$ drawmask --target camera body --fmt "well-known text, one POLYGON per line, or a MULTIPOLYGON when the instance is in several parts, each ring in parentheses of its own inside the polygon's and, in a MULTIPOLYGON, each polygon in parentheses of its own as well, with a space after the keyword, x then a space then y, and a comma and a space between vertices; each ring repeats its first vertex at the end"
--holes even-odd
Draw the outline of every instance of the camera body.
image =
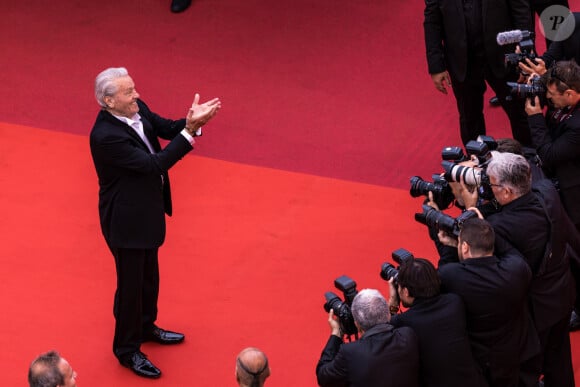
POLYGON ((497 143, 491 136, 479 136, 477 141, 469 141, 465 146, 468 156, 467 161, 475 157, 478 163, 478 167, 476 168, 458 165, 459 162, 455 162, 444 159, 441 164, 444 170, 444 177, 447 182, 461 182, 462 178, 466 184, 477 187, 479 197, 486 200, 490 200, 494 198, 489 179, 486 173, 486 167, 492 157, 491 150, 497 149, 497 143))
POLYGON ((529 98, 533 100, 537 95, 540 99, 540 101, 545 101, 546 95, 547 90, 545 86, 538 77, 534 77, 536 78, 532 78, 530 84, 523 83, 507 82, 507 84, 510 89, 510 94, 518 98, 529 98))
POLYGON ((506 67, 518 69, 518 64, 521 63, 527 64, 525 60, 530 59, 534 64, 538 64, 535 61, 536 57, 534 45, 534 33, 529 31, 524 30, 518 35, 519 42, 517 42, 520 48, 520 53, 508 53, 504 55, 504 63, 506 67))
POLYGON ((388 281, 393 277, 395 282, 396 283, 400 267, 404 262, 412 261, 414 259, 414 255, 403 247, 392 252, 392 259, 399 265, 396 267, 390 263, 386 262, 382 264, 381 268, 380 275, 383 280, 388 281))
POLYGON ((358 335, 358 330, 355 324, 351 309, 354 298, 358 292, 356 288, 356 282, 348 276, 344 275, 335 279, 334 283, 335 287, 343 292, 344 300, 341 300, 339 296, 332 292, 327 292, 324 294, 326 301, 323 307, 326 312, 333 310, 335 316, 337 316, 342 332, 347 335, 358 335))
POLYGON ((413 197, 418 197, 423 195, 427 197, 429 192, 432 192, 434 201, 440 209, 447 209, 455 199, 452 191, 447 181, 438 174, 433 174, 432 176, 433 182, 424 181, 420 176, 414 176, 410 178, 410 195, 413 197))
POLYGON ((448 234, 458 238, 462 226, 465 221, 472 218, 478 217, 477 213, 469 210, 462 212, 456 219, 427 205, 423 205, 422 207, 423 213, 415 213, 415 220, 426 225, 430 228, 434 228, 438 230, 442 230, 448 234))

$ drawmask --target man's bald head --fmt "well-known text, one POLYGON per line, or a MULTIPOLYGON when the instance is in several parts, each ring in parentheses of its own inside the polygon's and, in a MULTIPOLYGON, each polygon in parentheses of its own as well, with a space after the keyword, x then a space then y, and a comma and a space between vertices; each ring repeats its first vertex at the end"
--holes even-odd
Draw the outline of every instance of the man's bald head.
POLYGON ((236 378, 240 386, 245 387, 260 387, 264 385, 266 378, 270 376, 270 371, 267 357, 260 349, 249 347, 241 351, 237 357, 236 362, 236 378))

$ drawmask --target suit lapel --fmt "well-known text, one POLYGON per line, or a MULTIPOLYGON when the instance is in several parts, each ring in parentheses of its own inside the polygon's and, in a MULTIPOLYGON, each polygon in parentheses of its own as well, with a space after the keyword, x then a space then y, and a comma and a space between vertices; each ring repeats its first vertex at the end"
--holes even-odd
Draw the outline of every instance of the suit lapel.
POLYGON ((148 120, 145 117, 141 116, 141 120, 143 124, 143 128, 145 136, 146 136, 154 150, 156 154, 157 153, 161 150, 161 147, 157 137, 153 132, 153 130, 152 126, 148 120))

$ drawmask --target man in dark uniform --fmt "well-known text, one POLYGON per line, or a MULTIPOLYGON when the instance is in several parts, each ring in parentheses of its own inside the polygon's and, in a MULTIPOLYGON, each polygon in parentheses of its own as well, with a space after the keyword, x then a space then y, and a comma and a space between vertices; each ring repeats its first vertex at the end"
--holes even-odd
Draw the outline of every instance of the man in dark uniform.
MULTIPOLYGON (((520 365, 537 355, 540 350, 539 341, 527 308, 527 294, 531 276, 531 271, 522 257, 515 249, 500 257, 494 255, 495 234, 491 225, 483 219, 471 218, 463 223, 457 240, 447 237, 440 230, 439 237, 448 245, 457 245, 455 250, 443 249, 438 245, 441 256, 439 271, 442 283, 442 290, 457 294, 464 300, 467 316, 467 328, 472 345, 474 357, 483 370, 490 386, 504 387, 520 385, 520 365)), ((527 385, 536 387, 537 379, 527 385)))
MULTIPOLYGON (((559 195, 550 181, 546 179, 535 182, 532 191, 530 166, 523 156, 510 153, 494 152, 487 168, 487 173, 495 198, 502 209, 488 216, 487 220, 491 223, 499 240, 507 242, 503 244, 496 242, 496 254, 502 256, 506 251, 508 244, 516 248, 524 258, 531 270, 532 276, 529 292, 530 311, 541 343, 541 356, 538 360, 546 387, 562 387, 573 386, 574 382, 568 326, 570 315, 575 299, 575 285, 570 269, 568 248, 578 249, 580 244, 570 231, 574 229, 560 202, 559 195)), ((535 362, 531 360, 525 368, 534 373, 535 362)))
POLYGON ((513 47, 499 46, 496 41, 497 33, 516 29, 530 30, 532 25, 530 3, 526 0, 466 0, 461 2, 453 0, 425 0, 424 29, 428 68, 436 89, 447 95, 446 85, 452 87, 458 107, 461 138, 464 144, 486 133, 483 111, 483 98, 487 82, 495 92, 510 121, 513 137, 524 145, 531 145, 531 140, 523 107, 523 100, 508 98, 509 90, 505 81, 514 81, 518 78, 515 71, 511 71, 504 66, 504 54, 513 51, 513 47))
POLYGON ((333 309, 330 310, 328 318, 331 331, 330 337, 322 353, 316 368, 316 373, 319 386, 378 387, 419 387, 419 347, 418 338, 411 328, 405 327, 395 329, 389 322, 390 316, 389 310, 386 300, 376 289, 363 289, 355 297, 352 304, 352 316, 361 336, 359 340, 343 344, 343 335, 341 331, 339 322, 334 319, 333 309))
POLYGON ((175 344, 184 341, 184 334, 163 330, 156 325, 159 284, 158 249, 165 239, 165 214, 171 215, 172 211, 168 170, 193 148, 194 136, 200 134, 201 127, 213 117, 221 106, 218 98, 200 105, 197 93, 186 118, 175 121, 163 118, 152 112, 144 102, 140 100, 133 81, 125 68, 109 68, 98 74, 95 83, 95 96, 101 108, 90 135, 90 147, 99 182, 99 211, 101 228, 106 242, 115 259, 117 278, 117 288, 114 301, 115 331, 113 350, 121 364, 143 377, 157 378, 162 374, 139 349, 142 341, 153 341, 163 344, 175 344), (167 146, 162 150, 158 137, 169 140, 167 146))
POLYGON ((420 360, 420 383, 422 387, 463 387, 468 385, 472 387, 488 386, 479 367, 474 360, 467 330, 465 305, 457 294, 440 294, 440 280, 436 268, 426 259, 417 258, 402 261, 396 280, 389 280, 390 293, 389 304, 391 312, 397 310, 400 302, 408 309, 403 313, 392 315, 391 324, 396 327, 410 327, 416 332, 419 338, 420 360))

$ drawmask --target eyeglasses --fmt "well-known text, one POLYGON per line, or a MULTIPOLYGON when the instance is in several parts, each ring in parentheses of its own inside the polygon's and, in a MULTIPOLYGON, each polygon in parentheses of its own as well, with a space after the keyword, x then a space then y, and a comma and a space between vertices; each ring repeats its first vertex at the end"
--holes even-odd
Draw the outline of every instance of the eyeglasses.
POLYGON ((500 184, 494 184, 490 183, 489 185, 492 187, 501 187, 503 188, 504 186, 500 184))

